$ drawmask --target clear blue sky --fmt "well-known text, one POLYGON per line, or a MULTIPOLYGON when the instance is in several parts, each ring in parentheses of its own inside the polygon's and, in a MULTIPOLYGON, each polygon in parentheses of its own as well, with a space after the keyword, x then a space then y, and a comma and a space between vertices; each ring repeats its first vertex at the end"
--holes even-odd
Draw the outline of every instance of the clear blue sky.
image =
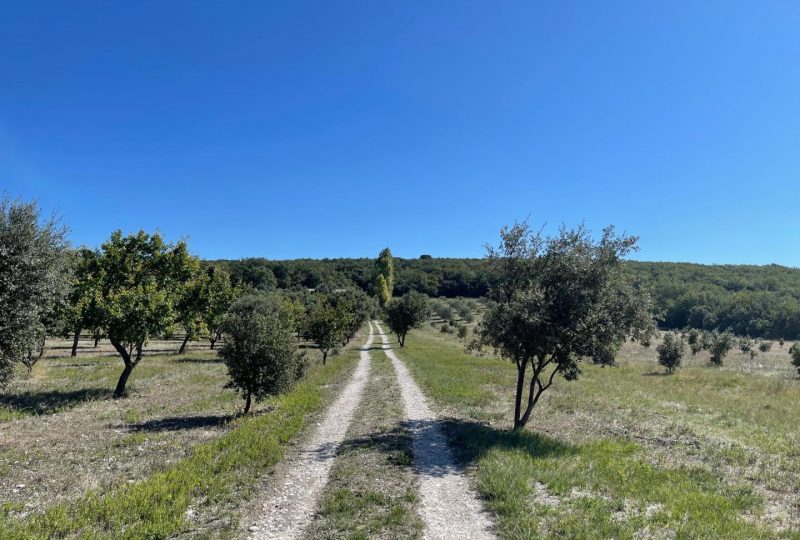
POLYGON ((595 231, 610 223, 641 237, 640 259, 800 265, 800 4, 794 1, 542 2, 467 2, 7 2, 0 20, 0 191, 38 201, 46 211, 56 211, 71 228, 74 244, 98 245, 114 230, 160 229, 170 240, 188 236, 192 251, 205 258, 373 256, 387 244, 398 256, 482 256, 484 243, 496 241, 499 227, 530 215, 533 225, 584 222, 595 231))

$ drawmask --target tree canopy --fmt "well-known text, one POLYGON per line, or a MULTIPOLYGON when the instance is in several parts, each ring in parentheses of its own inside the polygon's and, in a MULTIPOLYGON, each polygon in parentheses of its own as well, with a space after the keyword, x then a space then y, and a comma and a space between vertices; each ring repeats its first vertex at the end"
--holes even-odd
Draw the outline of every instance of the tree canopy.
POLYGON ((189 254, 186 243, 167 244, 158 233, 148 234, 143 231, 124 237, 120 231, 115 231, 102 247, 98 257, 98 269, 96 278, 99 284, 101 319, 108 338, 121 357, 125 366, 114 392, 116 398, 124 395, 127 381, 134 368, 141 360, 144 346, 151 338, 169 333, 176 318, 176 306, 186 284, 195 275, 197 260, 189 254))
POLYGON ((385 320, 391 331, 397 335, 400 346, 404 346, 407 333, 412 329, 420 327, 430 317, 430 306, 427 296, 415 291, 412 291, 399 298, 392 300, 385 310, 385 320))
POLYGON ((249 412, 253 398, 257 401, 287 391, 305 372, 305 355, 299 352, 291 324, 281 314, 282 306, 277 298, 260 295, 247 295, 238 300, 232 307, 222 326, 227 340, 220 350, 232 381, 226 386, 236 389, 245 400, 244 414, 249 412))
POLYGON ((621 260, 635 248, 637 238, 616 235, 612 227, 605 229, 600 240, 596 243, 584 227, 571 230, 562 227, 557 236, 546 238, 531 231, 526 222, 502 229, 500 246, 488 248, 492 303, 480 327, 480 341, 514 362, 517 368, 517 381, 515 397, 514 428, 518 429, 526 424, 536 403, 559 375, 570 381, 579 377, 581 358, 595 356, 604 349, 629 337, 638 339, 652 332, 651 301, 645 288, 628 277, 622 269, 621 260), (528 371, 530 375, 527 392, 525 387, 528 371), (523 394, 527 394, 527 403, 522 405, 523 394))
POLYGON ((68 245, 65 228, 59 225, 55 218, 42 220, 37 204, 17 201, 4 197, 0 203, 0 386, 8 382, 13 374, 13 364, 18 362, 29 365, 40 356, 44 346, 47 329, 47 320, 64 297, 67 290, 69 276, 68 245))

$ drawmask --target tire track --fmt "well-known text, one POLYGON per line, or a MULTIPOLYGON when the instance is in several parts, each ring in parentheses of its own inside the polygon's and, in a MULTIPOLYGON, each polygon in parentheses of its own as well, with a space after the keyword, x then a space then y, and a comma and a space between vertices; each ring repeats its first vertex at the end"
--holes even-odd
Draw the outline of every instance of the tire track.
POLYGON ((287 460, 284 465, 285 472, 272 488, 263 506, 262 517, 249 528, 252 540, 281 539, 297 539, 312 519, 321 493, 327 482, 337 451, 347 432, 369 376, 370 362, 370 347, 374 339, 373 328, 370 322, 368 339, 360 352, 360 361, 350 381, 337 399, 329 408, 324 418, 312 436, 304 442, 298 452, 287 460))
POLYGON ((491 539, 496 538, 491 531, 492 522, 469 484, 469 480, 454 459, 435 413, 430 408, 423 393, 414 381, 407 368, 390 347, 388 338, 378 323, 374 322, 383 344, 383 350, 394 366, 401 389, 408 425, 412 433, 414 464, 419 480, 421 504, 419 512, 426 525, 425 538, 433 540, 464 539, 491 539))

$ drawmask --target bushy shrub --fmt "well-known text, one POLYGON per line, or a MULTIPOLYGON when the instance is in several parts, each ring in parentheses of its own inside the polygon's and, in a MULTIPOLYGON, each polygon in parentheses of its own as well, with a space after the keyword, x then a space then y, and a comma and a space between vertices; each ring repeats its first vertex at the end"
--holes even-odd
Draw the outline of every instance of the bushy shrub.
POLYGON ((450 306, 441 302, 437 302, 434 307, 434 311, 439 318, 443 320, 450 320, 453 316, 453 311, 450 306))
POLYGON ((701 332, 698 329, 694 328, 690 329, 687 335, 688 344, 691 345, 698 343, 700 343, 702 336, 701 332))
POLYGON ((616 363, 615 359, 616 355, 615 350, 611 347, 603 347, 592 356, 592 362, 597 365, 606 366, 614 366, 616 363))
POLYGON ((770 351, 772 346, 772 342, 770 341, 763 341, 759 343, 758 348, 761 352, 766 352, 770 351))
POLYGON ((664 336, 662 343, 657 346, 658 360, 659 364, 665 367, 668 373, 672 373, 676 368, 680 367, 681 362, 685 352, 685 343, 682 338, 671 332, 667 332, 664 336))
POLYGON ((467 327, 465 326, 460 326, 458 330, 457 334, 459 338, 464 339, 467 337, 468 333, 469 332, 467 327))
POLYGON ((714 331, 710 336, 709 345, 710 343, 709 349, 711 354, 710 361, 716 366, 722 366, 724 356, 733 348, 734 340, 733 335, 729 332, 722 332, 722 333, 714 331))
POLYGON ((235 303, 223 325, 223 331, 226 339, 221 352, 231 380, 227 386, 238 391, 245 400, 244 414, 248 413, 253 399, 257 401, 287 391, 304 374, 306 367, 306 356, 298 351, 296 340, 292 326, 280 316, 280 308, 277 303, 262 296, 250 295, 244 297, 235 303))
POLYGON ((746 337, 741 337, 738 341, 738 347, 743 354, 745 354, 751 351, 753 347, 753 342, 750 338, 746 337))
POLYGON ((800 374, 800 342, 796 342, 789 350, 790 355, 792 360, 792 363, 796 368, 799 376, 800 374))
POLYGON ((693 356, 703 350, 703 346, 702 342, 698 340, 692 343, 690 343, 690 349, 691 353, 693 356))

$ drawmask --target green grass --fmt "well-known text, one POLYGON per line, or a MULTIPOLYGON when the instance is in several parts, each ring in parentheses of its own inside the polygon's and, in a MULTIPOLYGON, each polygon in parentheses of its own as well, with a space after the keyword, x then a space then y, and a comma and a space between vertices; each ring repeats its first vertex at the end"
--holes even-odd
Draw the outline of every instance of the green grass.
POLYGON ((417 484, 412 466, 410 434, 404 426, 404 407, 394 370, 383 351, 373 350, 369 380, 364 390, 364 394, 345 439, 339 450, 326 487, 322 494, 319 512, 304 535, 307 539, 420 538, 424 526, 416 511, 417 501, 417 484))
POLYGON ((794 410, 800 396, 797 385, 770 377, 750 376, 708 368, 688 368, 671 377, 650 375, 657 366, 631 358, 616 369, 585 365, 583 378, 574 383, 558 380, 535 411, 529 430, 509 432, 515 370, 509 362, 491 358, 477 358, 463 353, 463 345, 429 330, 410 335, 405 348, 398 350, 424 391, 449 420, 446 431, 465 462, 473 467, 476 486, 497 518, 498 531, 503 538, 536 538, 543 536, 603 538, 631 538, 635 535, 675 535, 680 538, 712 537, 737 538, 787 537, 800 538, 800 531, 791 524, 771 526, 765 516, 767 504, 781 499, 790 515, 800 487, 797 451, 800 432, 794 410))
MULTIPOLYGON (((137 483, 119 486, 106 492, 90 492, 83 499, 65 504, 59 504, 20 520, 8 515, 13 508, 0 509, 0 538, 11 540, 62 537, 101 538, 165 538, 189 529, 191 525, 186 516, 191 507, 224 507, 247 495, 259 476, 281 459, 287 442, 304 426, 309 416, 319 410, 324 403, 327 390, 332 383, 343 379, 352 370, 357 353, 348 353, 329 362, 327 366, 316 368, 288 394, 274 398, 269 404, 271 410, 259 416, 237 419, 233 430, 214 441, 196 446, 190 457, 137 483)), ((140 437, 133 435, 130 442, 135 444, 140 437)))

